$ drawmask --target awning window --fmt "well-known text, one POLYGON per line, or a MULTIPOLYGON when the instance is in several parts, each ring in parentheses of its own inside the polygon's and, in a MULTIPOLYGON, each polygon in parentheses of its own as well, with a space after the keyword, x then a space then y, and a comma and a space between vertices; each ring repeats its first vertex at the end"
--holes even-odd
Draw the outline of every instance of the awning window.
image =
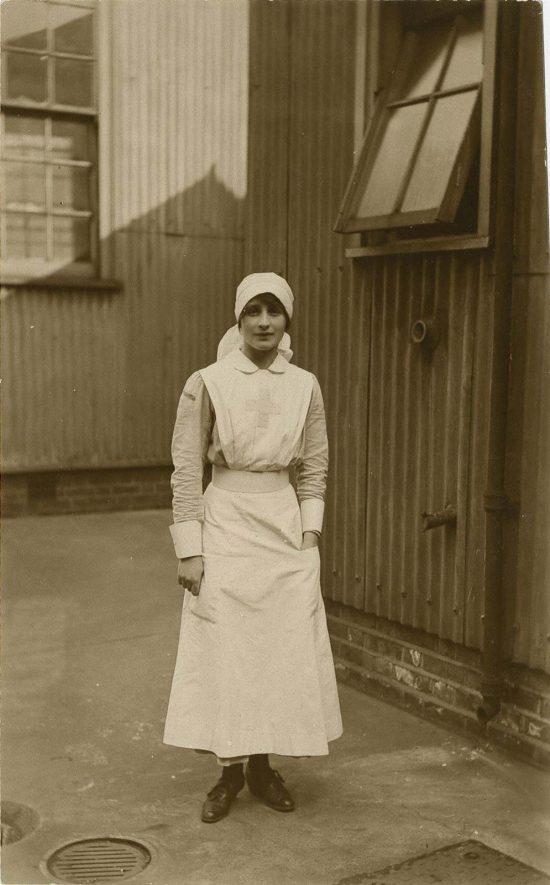
POLYGON ((483 10, 477 7, 470 15, 463 14, 405 30, 400 56, 390 83, 381 95, 366 134, 359 158, 344 199, 336 226, 340 232, 363 231, 452 223, 455 219, 474 160, 479 155, 481 103, 480 97, 484 72, 483 57, 483 10))

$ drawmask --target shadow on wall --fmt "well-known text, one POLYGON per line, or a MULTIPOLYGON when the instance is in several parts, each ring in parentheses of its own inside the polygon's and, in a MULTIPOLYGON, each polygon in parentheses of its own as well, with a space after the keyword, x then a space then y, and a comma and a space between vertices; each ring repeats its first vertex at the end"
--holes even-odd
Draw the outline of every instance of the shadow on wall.
POLYGON ((242 275, 244 244, 244 199, 239 198, 218 178, 214 165, 201 180, 105 237, 98 246, 103 277, 120 282, 107 288, 99 282, 84 288, 68 281, 60 283, 61 273, 29 282, 28 286, 5 287, 3 295, 4 470, 24 471, 168 464, 170 460, 170 437, 178 398, 187 375, 215 359, 217 342, 233 320, 234 290, 242 275))

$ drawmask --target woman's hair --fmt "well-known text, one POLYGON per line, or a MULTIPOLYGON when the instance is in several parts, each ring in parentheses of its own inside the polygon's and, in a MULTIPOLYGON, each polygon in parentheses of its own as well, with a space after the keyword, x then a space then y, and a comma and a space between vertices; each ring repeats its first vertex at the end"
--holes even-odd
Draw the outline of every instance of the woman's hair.
MULTIPOLYGON (((266 304, 275 303, 285 316, 285 331, 289 330, 291 323, 290 318, 283 304, 274 294, 267 292, 254 297, 263 300, 266 304)), ((241 321, 244 315, 246 314, 248 306, 250 302, 249 301, 242 310, 238 320, 238 327, 241 328, 241 321)))

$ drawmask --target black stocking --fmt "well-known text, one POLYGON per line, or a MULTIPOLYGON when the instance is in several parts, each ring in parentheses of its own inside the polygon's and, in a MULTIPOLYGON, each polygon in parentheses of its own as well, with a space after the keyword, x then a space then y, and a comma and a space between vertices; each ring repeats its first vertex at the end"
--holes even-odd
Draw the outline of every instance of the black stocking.
POLYGON ((243 763, 236 763, 227 766, 223 766, 222 776, 222 780, 224 783, 233 785, 242 783, 244 779, 243 770, 243 763))
POLYGON ((264 771, 270 768, 269 762, 269 758, 268 754, 254 754, 249 756, 249 765, 252 770, 257 771, 264 771))

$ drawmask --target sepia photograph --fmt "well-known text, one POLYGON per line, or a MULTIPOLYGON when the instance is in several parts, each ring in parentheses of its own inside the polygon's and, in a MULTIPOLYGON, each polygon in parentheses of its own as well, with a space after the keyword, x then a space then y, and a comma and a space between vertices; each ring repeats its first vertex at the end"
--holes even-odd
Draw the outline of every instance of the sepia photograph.
POLYGON ((16 885, 550 885, 550 273, 547 141, 550 1, 535 0, 0 0, 1 36, 1 623, 2 627, 1 884, 16 885))

